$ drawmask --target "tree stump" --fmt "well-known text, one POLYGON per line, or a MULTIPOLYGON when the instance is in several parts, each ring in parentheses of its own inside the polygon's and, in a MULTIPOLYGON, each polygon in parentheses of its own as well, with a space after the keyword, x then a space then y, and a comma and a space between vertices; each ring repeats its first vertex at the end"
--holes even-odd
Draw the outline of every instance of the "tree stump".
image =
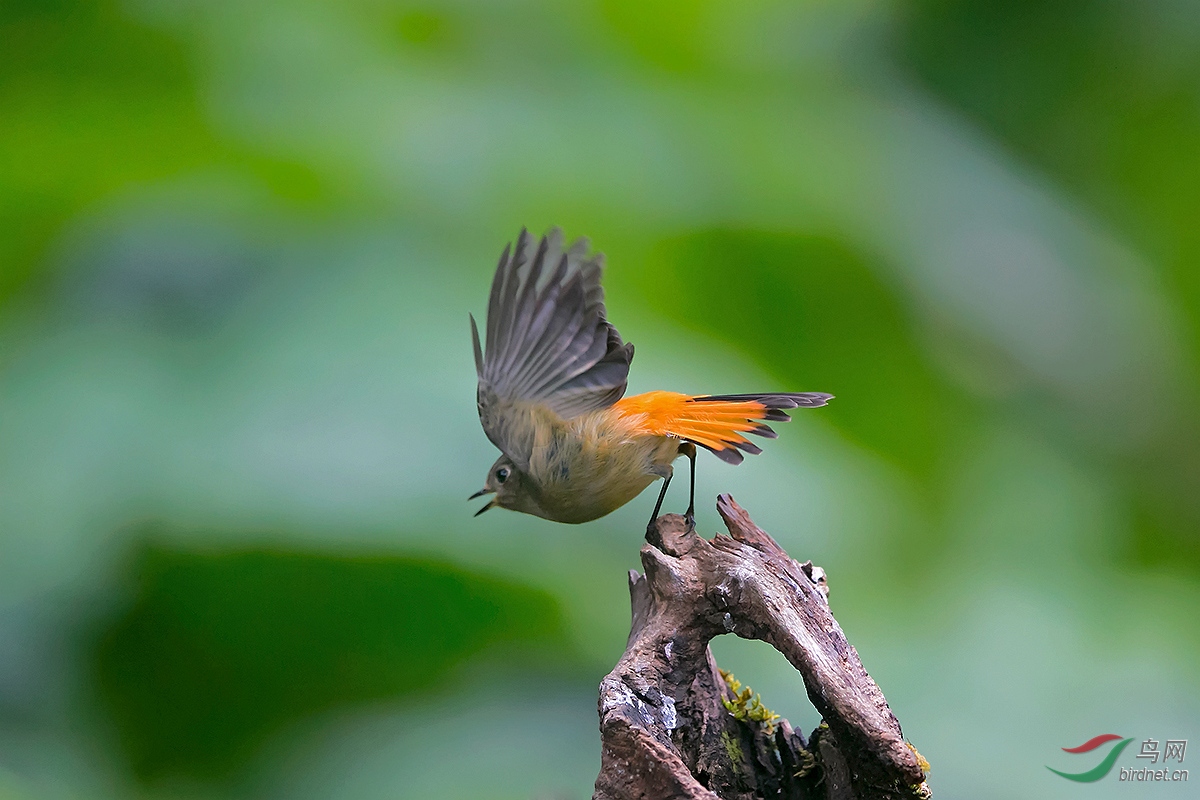
POLYGON ((766 798, 852 800, 931 797, 924 775, 929 766, 903 737, 899 723, 830 612, 824 572, 810 562, 797 563, 726 494, 722 494, 716 504, 730 534, 707 540, 687 529, 683 516, 663 515, 648 531, 640 554, 645 573, 629 572, 633 622, 625 654, 600 684, 599 709, 603 760, 592 800, 701 800, 766 798), (729 633, 770 643, 801 673, 808 695, 823 720, 807 739, 785 720, 771 719, 761 707, 747 708, 746 696, 738 697, 718 669, 708 646, 713 637, 729 633))

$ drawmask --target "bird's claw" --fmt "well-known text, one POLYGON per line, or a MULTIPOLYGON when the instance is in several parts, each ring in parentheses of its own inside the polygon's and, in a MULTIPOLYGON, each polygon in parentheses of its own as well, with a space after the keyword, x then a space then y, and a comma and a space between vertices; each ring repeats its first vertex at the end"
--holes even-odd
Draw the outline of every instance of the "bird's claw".
POLYGON ((690 533, 695 531, 696 524, 693 510, 689 509, 687 513, 684 516, 686 528, 686 532, 690 533))

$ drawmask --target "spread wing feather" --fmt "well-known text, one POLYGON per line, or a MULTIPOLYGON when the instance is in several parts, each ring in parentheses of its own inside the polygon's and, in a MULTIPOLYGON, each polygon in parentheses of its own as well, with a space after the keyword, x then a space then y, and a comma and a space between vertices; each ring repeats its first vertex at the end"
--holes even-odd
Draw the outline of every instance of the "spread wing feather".
POLYGON ((520 466, 527 467, 533 444, 532 417, 549 414, 566 419, 615 403, 624 394, 634 346, 623 342, 617 330, 607 321, 601 284, 603 254, 588 256, 589 242, 581 238, 565 249, 561 229, 554 229, 533 246, 533 239, 523 228, 515 245, 503 252, 492 283, 486 327, 486 347, 482 347, 474 317, 471 321, 478 385, 479 414, 489 439, 520 466))

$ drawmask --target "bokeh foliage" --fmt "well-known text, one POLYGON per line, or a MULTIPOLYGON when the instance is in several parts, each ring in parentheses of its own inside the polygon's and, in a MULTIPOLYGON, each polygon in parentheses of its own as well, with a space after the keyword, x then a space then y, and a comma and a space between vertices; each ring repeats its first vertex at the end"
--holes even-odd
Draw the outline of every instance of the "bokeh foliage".
MULTIPOLYGON (((902 63, 948 102, 973 119, 1086 206, 1091 214, 1142 250, 1174 298, 1189 352, 1195 353, 1200 342, 1200 228, 1195 223, 1200 201, 1200 60, 1197 56, 1196 8, 1188 4, 985 2, 913 4, 905 16, 904 34, 897 49, 902 63)), ((1200 405, 1191 386, 1186 395, 1187 410, 1164 435, 1117 467, 1133 490, 1137 520, 1126 555, 1160 567, 1186 564, 1189 571, 1200 575, 1200 439, 1200 405)))
MULTIPOLYGON (((494 258, 521 225, 588 235, 607 255, 610 316, 637 348, 632 388, 727 392, 776 388, 833 391, 836 403, 779 428, 780 440, 736 470, 702 460, 699 496, 730 490, 792 552, 827 567, 837 615, 933 769, 934 791, 954 796, 1062 796, 1045 763, 1095 733, 1186 738, 1200 717, 1200 405, 1195 394, 1200 342, 1200 11, 1190 2, 649 2, 545 3, 106 0, 19 0, 0 7, 0 791, 20 797, 582 797, 598 765, 593 687, 619 654, 629 619, 624 584, 650 497, 582 529, 492 513, 473 521, 463 503, 495 455, 477 427, 466 312, 482 313, 494 258)), ((789 669, 765 650, 720 641, 718 657, 793 721, 814 722, 789 669)))
POLYGON ((224 777, 255 755, 255 748, 286 723, 348 705, 441 690, 456 664, 500 644, 527 654, 531 674, 550 672, 547 655, 563 659, 569 649, 557 605, 550 595, 433 561, 391 556, 346 556, 274 550, 210 553, 181 551, 150 546, 137 555, 132 572, 133 604, 106 626, 94 653, 98 689, 113 717, 136 775, 149 781, 170 774, 204 778, 224 777))
POLYGON ((893 458, 897 464, 927 480, 936 469, 939 455, 961 427, 954 417, 968 412, 963 396, 937 374, 922 351, 912 319, 865 254, 852 250, 845 241, 826 235, 777 233, 747 230, 706 230, 663 242, 655 253, 654 290, 672 299, 662 307, 679 324, 717 337, 735 330, 745 341, 759 343, 753 352, 775 381, 802 379, 806 386, 838 386, 839 426, 857 444, 893 458))

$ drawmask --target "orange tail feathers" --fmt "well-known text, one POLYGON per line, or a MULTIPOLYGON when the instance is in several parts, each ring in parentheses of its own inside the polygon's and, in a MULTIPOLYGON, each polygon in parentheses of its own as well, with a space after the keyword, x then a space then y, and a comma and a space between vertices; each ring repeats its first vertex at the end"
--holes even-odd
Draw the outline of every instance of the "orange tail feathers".
POLYGON ((622 399, 612 408, 627 417, 639 433, 680 438, 706 448, 728 463, 739 464, 743 459, 742 451, 756 455, 762 450, 746 438, 746 433, 775 439, 777 433, 762 421, 788 421, 787 409, 824 406, 833 396, 823 393, 793 393, 693 396, 673 392, 655 391, 622 399))

